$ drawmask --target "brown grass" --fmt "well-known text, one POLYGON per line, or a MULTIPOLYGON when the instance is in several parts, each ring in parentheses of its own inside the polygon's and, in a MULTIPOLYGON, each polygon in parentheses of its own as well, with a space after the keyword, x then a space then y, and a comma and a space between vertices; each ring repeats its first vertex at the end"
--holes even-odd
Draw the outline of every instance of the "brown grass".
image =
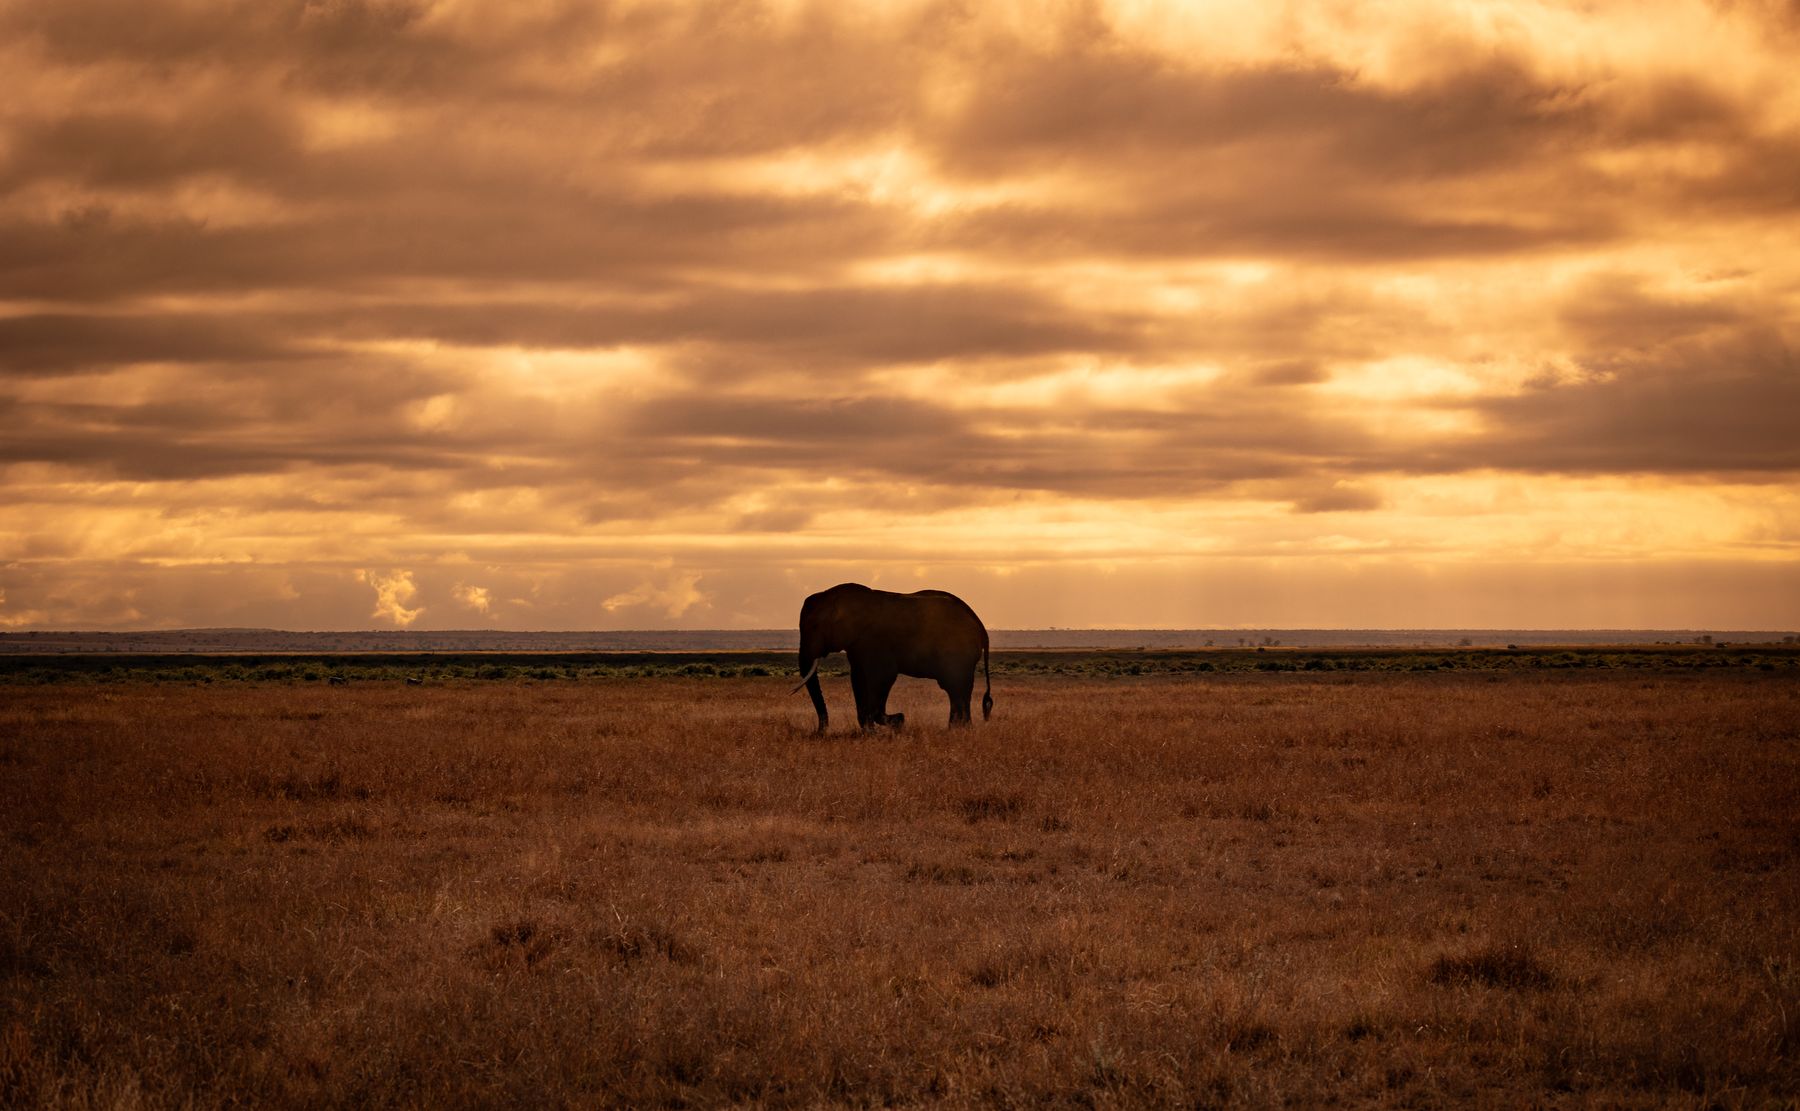
POLYGON ((951 734, 934 687, 904 685, 895 701, 913 724, 900 738, 812 737, 809 711, 780 678, 458 686, 0 689, 0 1104, 913 1104, 1792 1105, 1800 1008, 1800 681, 1781 675, 1578 674, 1007 681, 993 722, 951 734))

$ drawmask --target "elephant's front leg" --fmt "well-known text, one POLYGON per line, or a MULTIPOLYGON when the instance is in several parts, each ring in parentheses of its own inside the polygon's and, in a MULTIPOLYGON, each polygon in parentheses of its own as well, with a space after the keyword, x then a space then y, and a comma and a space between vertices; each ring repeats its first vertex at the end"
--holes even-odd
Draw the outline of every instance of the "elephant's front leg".
POLYGON ((878 726, 890 726, 898 728, 904 721, 904 715, 890 715, 885 712, 886 700, 895 680, 896 673, 892 668, 883 666, 881 661, 858 658, 851 661, 851 677, 859 725, 865 731, 878 726))
POLYGON ((878 724, 887 726, 896 730, 902 728, 906 716, 901 713, 886 713, 886 703, 897 678, 897 669, 890 666, 884 669, 872 669, 871 678, 871 690, 874 721, 878 724))

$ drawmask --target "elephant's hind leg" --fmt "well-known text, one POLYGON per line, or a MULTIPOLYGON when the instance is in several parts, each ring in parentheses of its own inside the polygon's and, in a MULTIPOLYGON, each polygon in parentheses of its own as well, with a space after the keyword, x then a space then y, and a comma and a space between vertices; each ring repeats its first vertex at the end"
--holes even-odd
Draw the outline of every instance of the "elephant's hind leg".
POLYGON ((973 683, 972 675, 965 681, 961 679, 942 680, 939 685, 948 695, 950 704, 949 721, 950 726, 966 725, 971 723, 971 703, 973 683))

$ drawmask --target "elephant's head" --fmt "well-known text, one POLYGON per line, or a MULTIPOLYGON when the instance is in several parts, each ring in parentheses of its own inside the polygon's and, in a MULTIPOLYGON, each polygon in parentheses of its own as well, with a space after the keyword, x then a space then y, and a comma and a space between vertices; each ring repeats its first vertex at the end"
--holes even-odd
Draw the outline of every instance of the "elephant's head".
POLYGON ((818 718, 819 732, 825 731, 828 723, 828 714, 817 672, 819 661, 825 656, 848 647, 851 631, 841 595, 833 592, 823 592, 808 597, 802 607, 799 623, 799 668, 804 677, 802 683, 807 689, 818 718))

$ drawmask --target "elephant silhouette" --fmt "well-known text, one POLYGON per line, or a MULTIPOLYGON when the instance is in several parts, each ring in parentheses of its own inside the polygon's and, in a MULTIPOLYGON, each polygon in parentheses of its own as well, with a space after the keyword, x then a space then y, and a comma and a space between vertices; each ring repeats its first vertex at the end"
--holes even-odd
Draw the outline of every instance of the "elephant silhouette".
POLYGON ((848 658, 859 726, 866 731, 877 726, 901 727, 905 715, 886 711, 887 698, 899 674, 935 680, 950 698, 949 725, 969 725, 976 666, 980 664, 986 684, 982 705, 984 721, 990 716, 993 704, 988 666, 989 636, 975 611, 959 597, 939 589, 900 593, 878 590, 856 583, 844 583, 806 597, 799 616, 799 667, 804 676, 794 692, 806 687, 817 714, 819 733, 827 729, 828 713, 818 676, 820 658, 842 650, 848 658))

